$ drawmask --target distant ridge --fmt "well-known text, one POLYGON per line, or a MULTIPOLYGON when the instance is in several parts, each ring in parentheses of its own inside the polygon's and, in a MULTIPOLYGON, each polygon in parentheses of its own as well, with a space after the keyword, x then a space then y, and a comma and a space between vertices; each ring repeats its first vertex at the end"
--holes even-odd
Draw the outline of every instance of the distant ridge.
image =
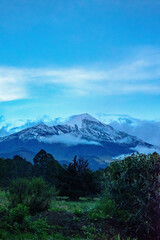
POLYGON ((39 124, 33 127, 27 128, 21 131, 5 137, 0 138, 0 156, 6 156, 10 157, 14 154, 18 154, 23 157, 27 157, 31 162, 36 153, 41 149, 44 149, 49 152, 59 161, 65 161, 70 162, 74 157, 74 155, 79 155, 83 157, 88 159, 92 168, 104 167, 111 161, 116 157, 120 155, 129 154, 137 151, 148 152, 152 152, 157 150, 157 147, 143 141, 134 136, 127 134, 127 133, 115 130, 114 128, 108 125, 101 122, 87 113, 84 114, 76 115, 70 117, 68 121, 64 124, 53 126, 49 126, 45 124, 39 124))

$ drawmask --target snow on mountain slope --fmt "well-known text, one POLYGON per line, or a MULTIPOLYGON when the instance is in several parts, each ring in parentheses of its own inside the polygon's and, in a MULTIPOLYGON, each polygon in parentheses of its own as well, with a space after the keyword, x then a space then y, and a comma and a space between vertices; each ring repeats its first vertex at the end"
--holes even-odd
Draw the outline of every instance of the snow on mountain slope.
POLYGON ((81 115, 72 116, 69 121, 65 122, 65 124, 49 126, 45 124, 40 124, 36 126, 25 129, 21 131, 5 137, 0 138, 0 157, 12 157, 17 154, 23 157, 27 157, 28 161, 32 161, 36 153, 42 149, 44 149, 49 152, 60 162, 68 161, 69 162, 73 159, 75 155, 81 156, 89 160, 90 166, 94 169, 102 168, 106 167, 109 162, 113 161, 113 159, 123 155, 130 154, 137 151, 144 153, 151 153, 155 151, 160 152, 159 148, 143 141, 134 136, 128 134, 124 132, 118 131, 112 127, 99 121, 88 114, 79 114, 81 115))
POLYGON ((60 142, 58 143, 63 143, 67 145, 67 141, 71 145, 86 144, 103 144, 103 142, 111 142, 123 145, 127 145, 133 148, 137 146, 141 147, 154 148, 151 144, 144 142, 136 137, 129 135, 124 132, 121 132, 116 130, 110 126, 101 122, 93 117, 86 113, 87 114, 83 114, 72 116, 70 120, 63 125, 52 126, 48 126, 44 124, 40 124, 36 126, 29 128, 23 130, 19 132, 6 137, 0 138, 0 142, 3 142, 15 139, 18 139, 22 141, 38 140, 40 142, 54 143, 60 142))
POLYGON ((85 123, 87 122, 100 123, 101 123, 101 122, 87 113, 84 114, 74 115, 70 117, 70 121, 69 119, 65 124, 71 126, 71 127, 75 127, 75 125, 79 128, 83 128, 85 127, 85 123))

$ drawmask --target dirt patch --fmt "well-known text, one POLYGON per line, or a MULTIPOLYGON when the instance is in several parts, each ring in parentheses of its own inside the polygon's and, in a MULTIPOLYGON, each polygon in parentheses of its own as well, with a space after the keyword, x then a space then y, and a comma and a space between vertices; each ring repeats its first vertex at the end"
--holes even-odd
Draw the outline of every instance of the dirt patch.
POLYGON ((90 220, 85 213, 79 216, 69 212, 62 212, 46 211, 42 216, 46 217, 49 225, 52 226, 52 231, 54 232, 58 232, 62 234, 67 237, 72 237, 76 235, 82 236, 83 238, 88 236, 86 235, 91 233, 89 232, 92 231, 93 237, 93 239, 100 240, 106 239, 101 236, 105 236, 109 238, 108 239, 113 239, 113 236, 120 234, 125 240, 125 234, 115 220, 111 219, 90 220))
POLYGON ((54 230, 62 233, 66 236, 71 236, 77 234, 83 234, 82 227, 84 225, 88 224, 86 220, 87 219, 82 217, 77 217, 77 216, 69 212, 58 212, 48 211, 43 214, 43 216, 47 218, 47 221, 49 225, 54 226, 54 230))

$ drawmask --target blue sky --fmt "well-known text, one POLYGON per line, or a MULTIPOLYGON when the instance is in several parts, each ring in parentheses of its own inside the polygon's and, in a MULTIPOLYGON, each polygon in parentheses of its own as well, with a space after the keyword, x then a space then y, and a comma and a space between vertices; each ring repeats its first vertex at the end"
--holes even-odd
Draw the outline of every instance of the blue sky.
POLYGON ((13 122, 42 119, 45 114, 52 118, 65 117, 75 114, 87 112, 95 116, 101 113, 108 114, 127 114, 136 118, 150 120, 160 120, 160 2, 156 0, 141 0, 71 0, 6 0, 0 2, 0 106, 1 124, 7 122, 13 122))

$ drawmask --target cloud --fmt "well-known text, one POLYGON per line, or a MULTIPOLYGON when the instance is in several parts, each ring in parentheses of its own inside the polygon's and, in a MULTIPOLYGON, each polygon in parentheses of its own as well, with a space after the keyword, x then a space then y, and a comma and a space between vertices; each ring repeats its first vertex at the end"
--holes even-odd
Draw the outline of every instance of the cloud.
MULTIPOLYGON (((44 115, 44 116, 37 120, 33 121, 27 120, 28 121, 23 120, 15 121, 17 122, 7 123, 3 116, 0 116, 0 137, 3 137, 20 131, 26 128, 32 127, 41 124, 47 124, 48 126, 52 126, 65 123, 69 118, 60 118, 62 117, 55 118, 53 119, 46 115, 44 115)), ((101 144, 95 141, 89 141, 80 137, 74 136, 70 134, 66 134, 64 135, 60 135, 45 137, 41 137, 38 139, 40 142, 49 143, 60 143, 64 144, 68 146, 75 146, 80 144, 83 145, 100 145, 101 147, 101 144)))
POLYGON ((51 143, 49 144, 54 143, 62 143, 68 146, 73 146, 81 144, 82 145, 86 144, 89 145, 100 145, 101 147, 101 144, 97 142, 93 141, 89 141, 81 138, 79 137, 74 136, 70 134, 66 134, 62 135, 58 135, 49 137, 42 137, 38 139, 40 142, 51 143))
MULTIPOLYGON (((129 115, 119 114, 106 114, 100 113, 102 114, 97 114, 97 118, 101 121, 107 124, 120 131, 123 131, 131 135, 136 136, 141 139, 147 142, 160 147, 160 121, 152 120, 144 120, 130 117, 129 115)), ((61 124, 65 123, 69 118, 66 118, 68 119, 58 117, 53 119, 46 115, 44 116, 43 116, 39 119, 31 121, 32 120, 21 120, 13 122, 7 122, 4 117, 5 116, 0 116, 0 137, 2 137, 22 130, 26 128, 35 126, 39 124, 43 124, 44 123, 50 126, 61 124)), ((80 144, 98 144, 95 142, 89 142, 86 140, 79 139, 69 135, 62 136, 60 135, 58 136, 41 139, 39 140, 41 141, 52 142, 62 142, 65 144, 75 145, 80 144)))
POLYGON ((9 135, 9 134, 7 130, 7 125, 9 124, 7 124, 3 115, 1 115, 0 118, 0 137, 2 137, 8 135, 9 135))
POLYGON ((151 154, 155 152, 158 152, 156 153, 160 154, 160 149, 156 148, 152 148, 138 147, 138 146, 134 148, 130 148, 136 152, 142 153, 145 154, 150 154, 151 152, 151 154))
POLYGON ((116 129, 120 131, 123 131, 134 136, 136 136, 145 141, 152 144, 160 147, 160 121, 148 120, 144 120, 133 118, 127 115, 109 114, 99 114, 98 117, 100 120, 110 125, 116 129))
POLYGON ((3 127, 0 129, 0 137, 2 137, 6 136, 10 134, 6 129, 7 128, 3 127))
POLYGON ((160 94, 160 50, 155 51, 144 52, 122 63, 116 64, 111 67, 105 67, 101 68, 89 67, 54 68, 24 68, 4 67, 0 67, 0 101, 8 101, 28 98, 32 98, 33 96, 42 97, 39 93, 39 88, 45 89, 50 86, 54 86, 57 91, 62 91, 67 94, 73 94, 81 96, 86 95, 94 94, 108 95, 121 94, 132 94, 137 93, 156 94, 160 94))
POLYGON ((0 67, 0 101, 8 101, 20 99, 27 97, 27 88, 25 87, 25 83, 26 79, 25 78, 25 74, 23 70, 15 68, 5 67, 0 67))
POLYGON ((26 128, 29 128, 35 126, 39 124, 48 124, 46 125, 51 126, 61 124, 65 122, 67 120, 65 119, 60 117, 54 118, 49 117, 48 115, 47 115, 42 116, 42 117, 35 120, 20 120, 22 119, 12 122, 7 122, 7 120, 3 117, 5 116, 0 116, 0 137, 6 136, 20 131, 26 128))

